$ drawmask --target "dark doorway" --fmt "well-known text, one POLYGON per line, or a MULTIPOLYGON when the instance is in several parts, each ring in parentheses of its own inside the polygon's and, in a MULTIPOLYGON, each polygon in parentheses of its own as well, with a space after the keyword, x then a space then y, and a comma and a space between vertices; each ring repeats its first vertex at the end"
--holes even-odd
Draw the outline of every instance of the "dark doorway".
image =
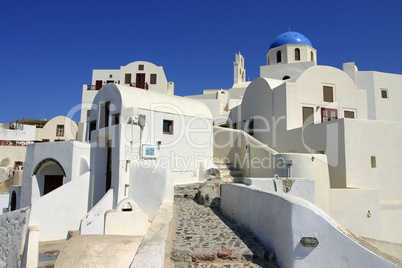
POLYGON ((101 89, 103 85, 102 80, 96 80, 96 90, 100 90, 101 89))
POLYGON ((17 202, 16 197, 16 193, 14 190, 11 197, 10 211, 12 211, 16 210, 16 200, 17 202))
POLYGON ((106 185, 105 192, 106 192, 111 188, 112 170, 112 152, 111 141, 108 141, 107 146, 108 146, 107 151, 107 158, 106 175, 106 185))
POLYGON ((145 73, 137 73, 136 76, 136 85, 134 85, 138 88, 146 89, 145 88, 145 73))
POLYGON ((45 195, 50 192, 54 190, 63 185, 63 175, 45 175, 44 178, 44 191, 43 195, 45 195))

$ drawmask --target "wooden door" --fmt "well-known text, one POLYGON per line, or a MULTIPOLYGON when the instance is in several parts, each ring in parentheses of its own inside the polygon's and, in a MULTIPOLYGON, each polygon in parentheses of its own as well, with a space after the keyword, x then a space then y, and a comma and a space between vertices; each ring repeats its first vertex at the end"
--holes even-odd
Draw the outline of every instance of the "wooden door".
POLYGON ((63 185, 63 175, 45 175, 44 178, 44 191, 43 195, 45 195, 50 192, 54 190, 63 185))
POLYGON ((136 87, 139 88, 145 89, 145 73, 137 73, 136 76, 136 87))

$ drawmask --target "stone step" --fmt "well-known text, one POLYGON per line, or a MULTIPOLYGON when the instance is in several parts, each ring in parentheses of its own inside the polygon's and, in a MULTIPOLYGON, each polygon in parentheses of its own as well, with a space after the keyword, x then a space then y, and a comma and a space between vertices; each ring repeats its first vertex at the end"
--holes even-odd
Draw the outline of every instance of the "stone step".
POLYGON ((199 267, 206 268, 247 268, 278 268, 277 264, 276 263, 268 262, 254 262, 256 263, 250 262, 224 262, 220 263, 216 262, 199 262, 197 263, 175 263, 174 268, 201 268, 199 267))
POLYGON ((195 195, 196 195, 201 184, 202 183, 195 183, 191 184, 181 185, 176 185, 174 188, 174 197, 177 198, 183 198, 194 199, 195 195))
POLYGON ((243 176, 242 175, 242 171, 240 170, 235 170, 223 169, 225 170, 220 170, 220 172, 221 176, 230 175, 233 177, 243 176))
POLYGON ((60 253, 67 241, 66 239, 62 239, 64 240, 48 241, 44 241, 39 243, 38 265, 38 268, 47 268, 54 267, 56 261, 60 253))

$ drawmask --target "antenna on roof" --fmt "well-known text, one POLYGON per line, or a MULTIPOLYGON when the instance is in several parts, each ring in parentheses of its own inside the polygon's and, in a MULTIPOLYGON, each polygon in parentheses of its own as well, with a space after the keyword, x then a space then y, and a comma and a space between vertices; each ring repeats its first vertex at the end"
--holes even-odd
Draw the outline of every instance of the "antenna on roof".
POLYGON ((288 30, 289 28, 289 33, 291 31, 289 26, 288 30))

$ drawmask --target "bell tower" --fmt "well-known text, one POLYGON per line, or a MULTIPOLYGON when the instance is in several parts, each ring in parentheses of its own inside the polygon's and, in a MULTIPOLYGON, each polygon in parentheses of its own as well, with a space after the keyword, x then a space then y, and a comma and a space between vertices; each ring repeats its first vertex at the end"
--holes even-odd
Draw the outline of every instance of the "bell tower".
POLYGON ((235 62, 233 62, 234 66, 234 84, 245 82, 246 72, 245 68, 244 67, 244 58, 240 53, 236 54, 235 55, 235 62))

